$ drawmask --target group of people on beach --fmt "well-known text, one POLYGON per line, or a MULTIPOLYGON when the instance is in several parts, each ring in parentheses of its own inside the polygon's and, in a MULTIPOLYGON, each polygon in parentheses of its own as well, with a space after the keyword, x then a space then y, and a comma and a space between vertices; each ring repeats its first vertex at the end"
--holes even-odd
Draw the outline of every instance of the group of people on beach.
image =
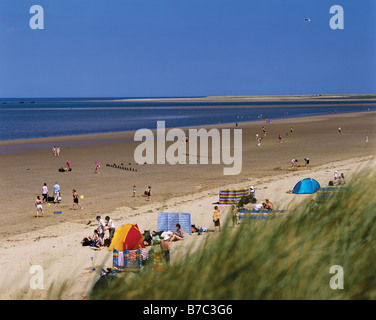
MULTIPOLYGON (((36 212, 36 216, 34 217, 39 217, 39 213, 40 214, 44 217, 44 213, 43 204, 47 203, 49 206, 51 202, 55 203, 59 203, 61 201, 61 197, 62 195, 60 186, 56 181, 53 187, 53 196, 49 197, 49 191, 47 185, 47 183, 44 183, 42 187, 42 198, 41 200, 39 195, 38 195, 35 201, 36 212)), ((75 210, 77 205, 83 211, 83 207, 79 204, 79 198, 83 199, 83 195, 79 196, 75 188, 72 190, 73 200, 73 205, 72 210, 75 210)))
POLYGON ((99 215, 95 217, 98 222, 98 225, 96 229, 95 228, 92 236, 90 235, 81 240, 81 245, 86 246, 88 246, 99 249, 100 251, 102 246, 110 245, 111 242, 114 236, 116 229, 115 224, 112 219, 108 216, 106 216, 104 221, 99 215), (107 230, 108 232, 108 238, 105 239, 105 234, 107 230))
POLYGON ((60 146, 53 146, 52 151, 53 154, 56 158, 56 156, 59 157, 61 151, 60 146))

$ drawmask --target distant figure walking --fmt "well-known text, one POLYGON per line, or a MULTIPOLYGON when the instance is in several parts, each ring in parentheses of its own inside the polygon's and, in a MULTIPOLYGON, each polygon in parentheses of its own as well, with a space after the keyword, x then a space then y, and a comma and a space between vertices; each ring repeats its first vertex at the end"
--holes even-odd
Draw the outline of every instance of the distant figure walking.
POLYGON ((368 143, 368 134, 365 138, 365 143, 368 143))
POLYGON ((278 139, 279 139, 279 143, 282 143, 282 136, 283 135, 279 134, 278 139))
POLYGON ((338 127, 338 134, 341 134, 342 132, 342 131, 341 127, 338 127))
POLYGON ((100 166, 98 162, 99 161, 95 161, 95 169, 94 173, 100 174, 98 173, 100 173, 99 170, 100 166))
POLYGON ((83 208, 79 203, 79 197, 75 189, 72 190, 73 198, 73 208, 71 209, 75 210, 75 205, 76 205, 81 208, 82 211, 83 209, 83 208))
POLYGON ((36 213, 36 217, 40 216, 39 215, 40 212, 44 218, 44 212, 42 204, 42 201, 38 195, 36 201, 35 199, 36 213))
POLYGON ((293 127, 290 127, 290 132, 292 136, 294 130, 293 127))
POLYGON ((56 149, 56 156, 58 156, 59 157, 61 149, 60 150, 60 146, 57 146, 56 149))

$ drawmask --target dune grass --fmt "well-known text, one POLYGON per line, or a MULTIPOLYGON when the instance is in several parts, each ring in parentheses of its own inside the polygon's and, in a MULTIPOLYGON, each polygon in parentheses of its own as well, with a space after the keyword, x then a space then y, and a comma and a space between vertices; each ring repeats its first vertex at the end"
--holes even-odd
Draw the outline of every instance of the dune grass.
POLYGON ((358 174, 358 178, 346 187, 338 196, 316 206, 307 201, 290 213, 288 217, 254 221, 232 228, 231 221, 227 221, 220 233, 210 235, 199 249, 186 255, 183 259, 172 264, 164 274, 158 274, 147 271, 132 277, 126 275, 119 277, 108 290, 103 291, 96 299, 158 299, 167 300, 184 299, 205 300, 216 299, 220 300, 243 299, 376 299, 376 199, 373 188, 376 184, 376 176, 373 170, 368 169, 358 174), (344 271, 344 289, 332 290, 328 282, 335 275, 328 273, 332 265, 341 265, 344 271))

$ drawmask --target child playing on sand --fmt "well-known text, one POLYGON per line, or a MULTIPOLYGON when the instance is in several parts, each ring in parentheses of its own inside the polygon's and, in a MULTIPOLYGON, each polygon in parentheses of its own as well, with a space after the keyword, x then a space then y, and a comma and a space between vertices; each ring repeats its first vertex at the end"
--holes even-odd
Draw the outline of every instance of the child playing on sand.
POLYGON ((219 230, 219 232, 221 228, 220 225, 220 211, 217 205, 216 207, 215 205, 214 210, 215 210, 213 216, 214 227, 215 231, 219 230))
POLYGON ((133 196, 135 199, 136 193, 136 187, 134 184, 133 189, 133 196))
POLYGON ((35 202, 36 210, 36 216, 34 217, 38 217, 39 216, 39 212, 41 213, 44 218, 44 212, 42 204, 43 202, 40 198, 40 196, 37 196, 37 198, 35 202))
POLYGON ((75 189, 72 190, 73 198, 73 206, 72 210, 75 210, 75 206, 77 203, 77 207, 78 205, 81 209, 82 211, 83 209, 83 208, 79 203, 78 197, 79 199, 79 197, 75 189))

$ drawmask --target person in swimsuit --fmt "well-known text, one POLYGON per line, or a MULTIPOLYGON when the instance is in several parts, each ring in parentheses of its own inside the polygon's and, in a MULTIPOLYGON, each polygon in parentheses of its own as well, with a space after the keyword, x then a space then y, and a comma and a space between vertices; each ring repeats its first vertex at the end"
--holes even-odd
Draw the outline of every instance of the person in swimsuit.
POLYGON ((172 234, 170 239, 169 241, 171 242, 176 240, 180 241, 178 240, 182 240, 184 239, 184 235, 180 224, 176 224, 176 227, 177 231, 172 234))
POLYGON ((78 199, 79 197, 75 189, 72 190, 73 198, 73 210, 75 210, 75 206, 77 203, 77 206, 81 208, 82 211, 83 207, 79 204, 79 199, 78 199))
POLYGON ((36 217, 40 216, 39 215, 40 212, 44 218, 44 212, 42 204, 43 202, 40 198, 40 196, 37 196, 37 198, 35 202, 36 210, 36 217))
POLYGON ((137 196, 136 195, 136 187, 134 184, 133 189, 133 197, 137 196))

